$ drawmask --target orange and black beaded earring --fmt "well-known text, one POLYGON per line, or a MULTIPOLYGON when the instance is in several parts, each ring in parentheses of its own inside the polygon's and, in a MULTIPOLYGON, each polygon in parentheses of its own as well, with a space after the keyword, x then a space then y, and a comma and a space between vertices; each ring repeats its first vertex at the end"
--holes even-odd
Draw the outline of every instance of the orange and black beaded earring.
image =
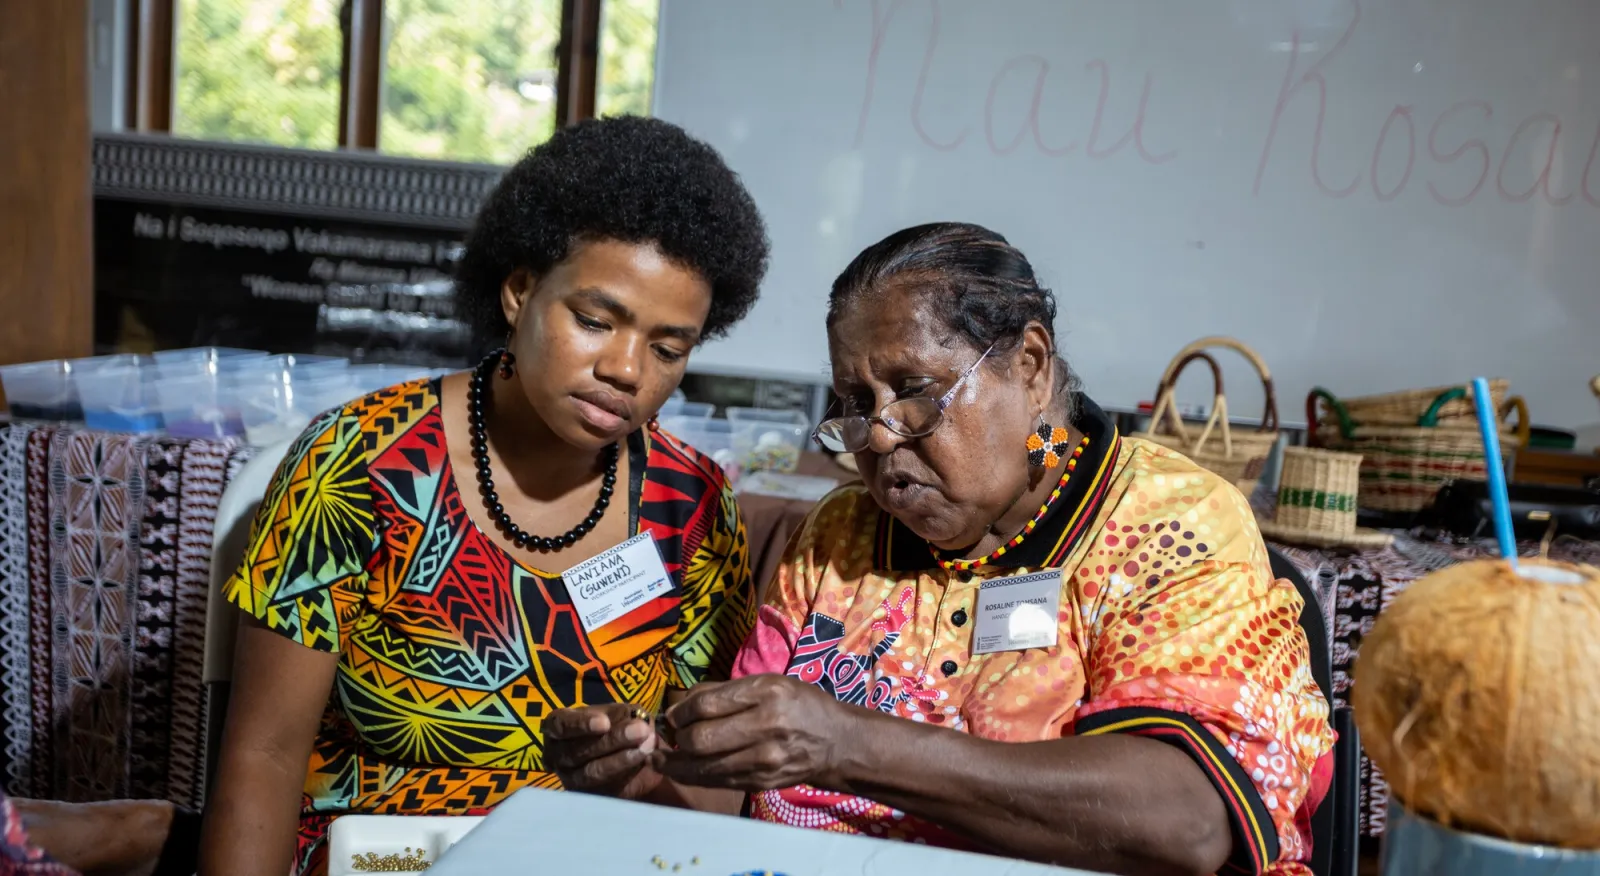
POLYGON ((1041 412, 1039 419, 1039 427, 1027 437, 1026 445, 1029 464, 1034 467, 1053 468, 1060 463, 1061 458, 1070 451, 1069 443, 1070 433, 1066 428, 1053 427, 1045 421, 1041 412))
POLYGON ((509 339, 508 341, 508 347, 501 350, 499 358, 498 371, 498 375, 503 379, 509 380, 513 375, 513 370, 515 363, 515 358, 509 349, 509 339))

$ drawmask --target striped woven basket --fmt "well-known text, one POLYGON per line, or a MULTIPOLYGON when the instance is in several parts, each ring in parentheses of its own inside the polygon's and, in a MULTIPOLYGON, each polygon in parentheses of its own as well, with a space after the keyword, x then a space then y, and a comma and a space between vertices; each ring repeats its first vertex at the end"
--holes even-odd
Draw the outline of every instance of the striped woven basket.
POLYGON ((1235 485, 1247 496, 1253 493, 1278 439, 1278 413, 1271 375, 1261 357, 1241 341, 1225 337, 1207 337, 1189 344, 1169 364, 1159 384, 1151 421, 1146 431, 1133 436, 1156 443, 1183 454, 1199 465, 1235 485), (1230 425, 1221 371, 1217 363, 1205 350, 1212 347, 1227 347, 1240 353, 1257 369, 1266 394, 1263 421, 1257 431, 1235 433, 1230 425), (1214 399, 1209 418, 1199 433, 1190 433, 1177 409, 1174 392, 1178 377, 1189 363, 1198 360, 1209 364, 1215 383, 1214 399))
MULTIPOLYGON (((1428 506, 1445 483, 1459 479, 1485 480, 1487 475, 1486 455, 1477 428, 1442 427, 1437 424, 1437 410, 1466 396, 1463 388, 1444 390, 1413 426, 1366 425, 1354 419, 1340 400, 1322 388, 1313 389, 1307 400, 1308 444, 1335 450, 1362 454, 1359 498, 1363 508, 1389 512, 1416 512, 1428 506), (1335 431, 1319 427, 1319 403, 1325 404, 1339 425, 1335 431)), ((1508 473, 1513 466, 1515 450, 1528 442, 1530 427, 1526 406, 1519 396, 1504 401, 1499 412, 1503 424, 1513 410, 1518 414, 1516 432, 1500 429, 1501 450, 1508 473)))
POLYGON ((1263 536, 1270 540, 1327 547, 1383 547, 1393 542, 1390 534, 1357 527, 1358 486, 1361 455, 1304 447, 1285 447, 1283 454, 1280 484, 1273 518, 1258 521, 1263 536))
MULTIPOLYGON (((1340 400, 1349 418, 1354 422, 1367 426, 1388 426, 1413 427, 1433 408, 1438 398, 1449 393, 1458 387, 1435 387, 1344 399, 1340 400)), ((1464 396, 1456 396, 1438 408, 1434 415, 1435 422, 1441 426, 1476 427, 1475 404, 1470 386, 1463 386, 1464 396)), ((1506 402, 1510 381, 1503 379, 1490 380, 1491 397, 1495 410, 1500 410, 1506 402)), ((1337 417, 1331 410, 1323 414, 1322 425, 1332 429, 1340 426, 1337 417)))

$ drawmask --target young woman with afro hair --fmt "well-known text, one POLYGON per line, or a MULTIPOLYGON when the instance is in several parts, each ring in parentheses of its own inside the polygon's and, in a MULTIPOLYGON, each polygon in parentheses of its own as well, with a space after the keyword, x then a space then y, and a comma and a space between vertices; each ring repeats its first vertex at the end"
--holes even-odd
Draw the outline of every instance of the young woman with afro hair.
POLYGON ((348 813, 460 815, 482 813, 523 787, 579 787, 672 805, 735 812, 740 795, 678 786, 649 767, 656 732, 649 720, 701 682, 723 680, 754 621, 754 587, 740 515, 718 465, 654 425, 654 415, 678 385, 695 346, 729 331, 753 306, 769 255, 764 224, 749 193, 713 149, 663 121, 622 116, 565 127, 511 168, 481 208, 458 275, 458 308, 493 351, 470 371, 385 389, 318 417, 291 448, 263 502, 247 552, 224 595, 242 610, 230 708, 203 840, 201 872, 246 876, 325 872, 327 825, 348 813), (665 572, 645 598, 604 617, 562 574, 636 537, 654 544, 665 572), (581 732, 564 741, 546 740, 551 714, 596 705, 581 732))

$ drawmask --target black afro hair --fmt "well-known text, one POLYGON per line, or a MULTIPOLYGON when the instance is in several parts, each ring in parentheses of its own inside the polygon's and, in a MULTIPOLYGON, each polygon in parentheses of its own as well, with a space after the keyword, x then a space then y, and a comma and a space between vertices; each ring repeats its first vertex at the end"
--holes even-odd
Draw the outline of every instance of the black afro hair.
POLYGON ((510 331, 500 303, 500 289, 510 273, 522 267, 541 277, 566 258, 573 243, 589 239, 654 244, 665 256, 702 276, 711 287, 712 300, 702 339, 719 338, 744 317, 755 302, 770 252, 764 223, 751 196, 715 150, 669 122, 644 117, 622 116, 580 122, 560 129, 509 169, 482 205, 468 239, 456 282, 457 314, 470 325, 480 346, 497 346, 510 331))

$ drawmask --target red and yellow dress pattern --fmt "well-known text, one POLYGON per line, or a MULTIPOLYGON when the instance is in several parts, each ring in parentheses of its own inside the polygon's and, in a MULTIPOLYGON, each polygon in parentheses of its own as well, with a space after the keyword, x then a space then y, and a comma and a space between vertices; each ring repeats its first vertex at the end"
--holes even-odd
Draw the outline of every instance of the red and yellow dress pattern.
MULTIPOLYGON (((1332 733, 1328 708, 1310 672, 1308 646, 1298 622, 1302 602, 1291 582, 1275 580, 1250 508, 1236 489, 1179 455, 1151 443, 1121 437, 1104 413, 1085 397, 1076 424, 1090 441, 1062 494, 1023 542, 989 564, 970 570, 944 571, 926 543, 879 508, 863 486, 845 486, 821 501, 792 540, 733 674, 784 673, 818 686, 841 701, 995 740, 1021 742, 1100 733, 1138 734, 1179 747, 1194 759, 1223 797, 1233 826, 1233 856, 1224 872, 1309 875, 1310 815, 1331 782, 1332 733), (972 653, 979 590, 987 579, 1061 569, 1056 646, 977 655, 972 653)), ((802 786, 752 795, 752 817, 805 827, 964 848, 965 841, 940 827, 867 799, 802 786)))
POLYGON ((419 381, 380 391, 318 417, 291 447, 261 507, 244 561, 225 589, 229 601, 303 646, 339 654, 337 677, 311 757, 303 798, 301 858, 317 847, 331 817, 343 813, 464 814, 483 812, 523 786, 559 787, 558 779, 544 769, 541 722, 560 708, 616 702, 658 709, 667 690, 728 677, 734 655, 754 623, 754 595, 746 537, 733 496, 717 465, 665 432, 638 432, 629 440, 631 530, 652 535, 677 586, 649 612, 629 613, 629 630, 603 629, 603 642, 585 633, 559 576, 521 565, 471 522, 448 459, 437 382, 419 381))

